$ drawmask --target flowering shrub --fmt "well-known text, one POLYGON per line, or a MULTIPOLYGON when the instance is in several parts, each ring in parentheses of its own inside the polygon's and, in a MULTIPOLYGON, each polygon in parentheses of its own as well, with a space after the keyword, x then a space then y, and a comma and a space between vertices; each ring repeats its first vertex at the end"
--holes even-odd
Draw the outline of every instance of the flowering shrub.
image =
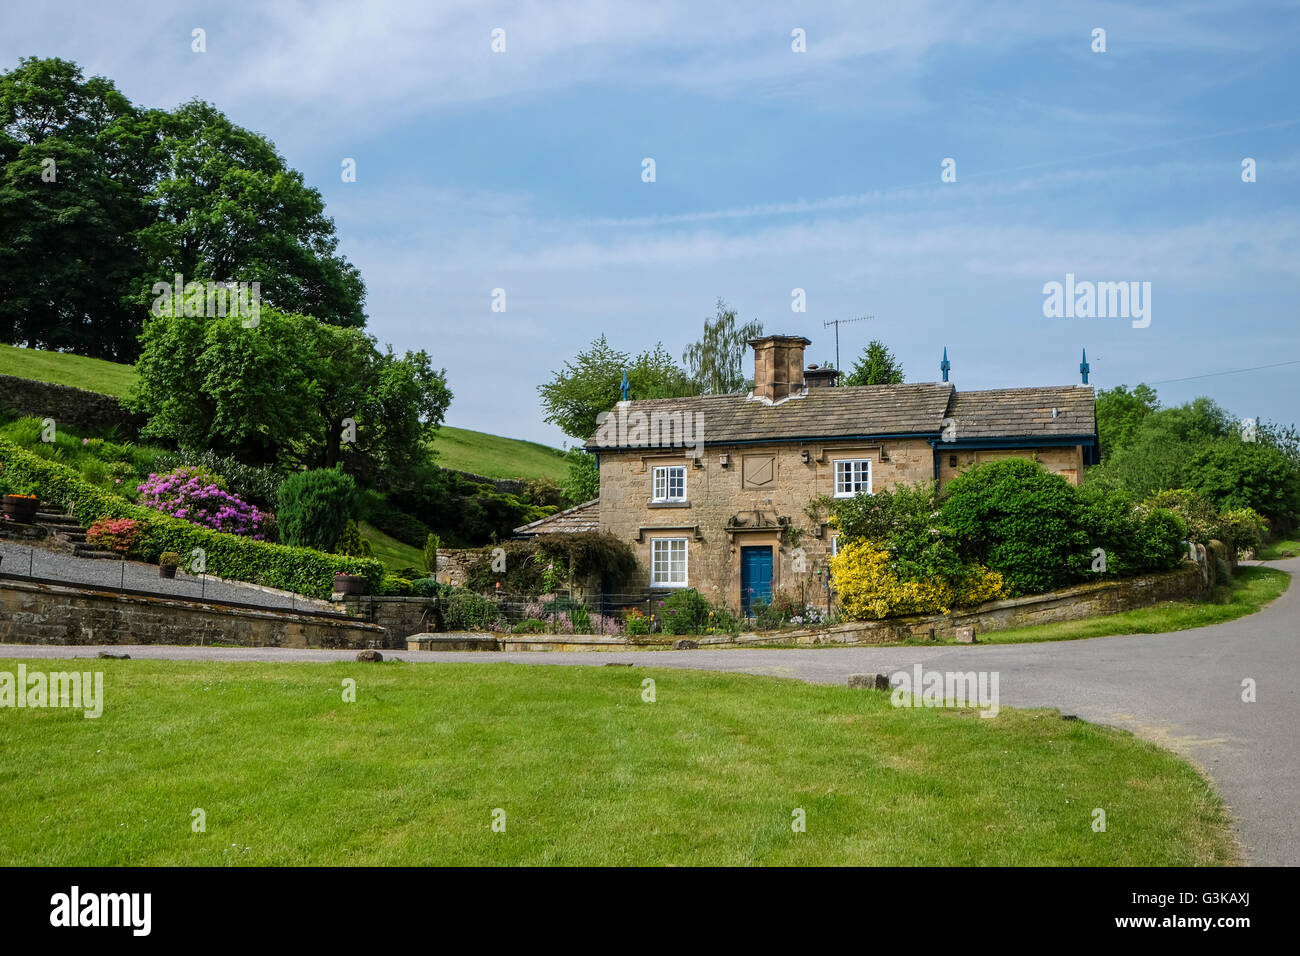
POLYGON ((626 631, 627 635, 645 635, 651 632, 651 620, 638 608, 631 608, 625 613, 626 631))
POLYGON ((952 607, 970 605, 1005 596, 1005 586, 1001 575, 979 565, 969 566, 955 584, 940 577, 903 581, 895 574, 889 553, 868 541, 853 541, 841 548, 838 555, 831 559, 831 569, 844 613, 854 619, 879 618, 896 615, 932 613, 947 613, 952 607))
POLYGON ((95 521, 87 531, 86 538, 87 542, 100 548, 124 555, 131 551, 142 529, 138 521, 127 518, 102 518, 95 521))
POLYGON ((205 469, 183 466, 164 474, 153 474, 136 489, 140 492, 139 504, 217 531, 248 536, 256 540, 265 539, 260 527, 265 517, 256 507, 241 500, 224 489, 220 478, 205 469))

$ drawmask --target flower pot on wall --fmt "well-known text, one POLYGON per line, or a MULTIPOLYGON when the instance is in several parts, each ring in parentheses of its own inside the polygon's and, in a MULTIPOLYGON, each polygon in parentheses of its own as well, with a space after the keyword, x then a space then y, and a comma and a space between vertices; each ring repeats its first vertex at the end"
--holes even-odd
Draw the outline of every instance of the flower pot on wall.
POLYGON ((159 570, 160 576, 161 578, 174 579, 177 571, 177 567, 173 565, 160 565, 159 570))
POLYGON ((336 573, 334 577, 334 589, 335 593, 346 595, 365 595, 367 586, 367 582, 365 576, 336 573))
POLYGON ((36 496, 6 494, 3 498, 3 513, 12 520, 24 524, 34 524, 39 502, 36 496))

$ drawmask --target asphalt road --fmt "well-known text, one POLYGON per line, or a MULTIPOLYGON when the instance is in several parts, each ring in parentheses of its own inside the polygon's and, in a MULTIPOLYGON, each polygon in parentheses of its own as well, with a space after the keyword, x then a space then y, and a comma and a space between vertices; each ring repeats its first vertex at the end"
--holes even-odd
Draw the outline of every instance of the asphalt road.
MULTIPOLYGON (((600 665, 616 661, 656 667, 701 669, 794 678, 817 683, 843 683, 850 673, 892 673, 920 662, 925 670, 998 672, 1001 706, 1052 707, 1087 720, 1121 727, 1187 756, 1207 771, 1232 811, 1247 862, 1257 865, 1300 865, 1300 644, 1297 639, 1300 598, 1295 587, 1261 612, 1226 624, 1161 635, 1138 635, 1021 645, 866 648, 748 649, 641 652, 521 653, 463 652, 384 652, 411 661, 519 662, 544 665, 600 665), (1243 702, 1243 680, 1255 681, 1256 702, 1243 702)), ((198 660, 325 661, 354 658, 356 652, 120 646, 110 650, 135 657, 198 660)), ((0 657, 50 658, 96 655, 100 647, 0 646, 0 657)), ((1294 574, 1300 570, 1300 558, 1270 565, 1294 574)))

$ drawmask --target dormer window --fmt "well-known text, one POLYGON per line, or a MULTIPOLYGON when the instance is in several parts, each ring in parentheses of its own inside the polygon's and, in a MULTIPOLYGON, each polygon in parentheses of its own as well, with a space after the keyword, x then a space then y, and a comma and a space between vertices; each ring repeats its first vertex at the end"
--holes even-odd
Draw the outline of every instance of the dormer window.
POLYGON ((652 502, 680 502, 686 500, 686 466, 678 465, 676 466, 662 466, 653 468, 653 481, 652 502))

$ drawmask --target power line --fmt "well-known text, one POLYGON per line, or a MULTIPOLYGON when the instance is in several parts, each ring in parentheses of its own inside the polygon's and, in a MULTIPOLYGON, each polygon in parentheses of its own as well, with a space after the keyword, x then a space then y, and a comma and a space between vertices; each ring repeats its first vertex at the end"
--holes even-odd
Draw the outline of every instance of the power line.
POLYGON ((1209 377, 1213 377, 1274 368, 1292 365, 1300 364, 1300 359, 1247 368, 1224 371, 1150 382, 1145 384, 1154 385, 1181 382, 1209 377))

